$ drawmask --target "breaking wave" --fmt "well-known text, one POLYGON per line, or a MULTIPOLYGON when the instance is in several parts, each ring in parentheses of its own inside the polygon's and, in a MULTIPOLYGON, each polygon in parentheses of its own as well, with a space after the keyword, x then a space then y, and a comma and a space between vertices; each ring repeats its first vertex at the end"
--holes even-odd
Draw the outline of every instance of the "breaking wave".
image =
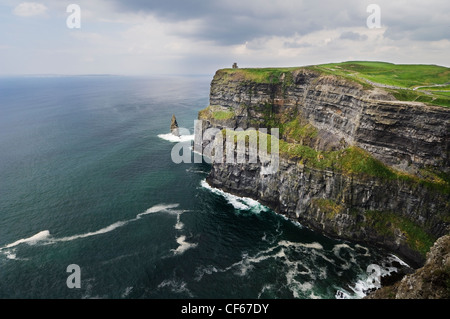
POLYGON ((190 290, 188 289, 187 284, 186 282, 178 279, 167 279, 163 281, 156 287, 159 289, 169 289, 171 292, 179 294, 184 294, 192 298, 194 296, 190 290))
POLYGON ((184 235, 180 235, 176 240, 176 241, 179 245, 176 249, 172 249, 172 250, 175 255, 179 255, 184 253, 187 250, 191 248, 194 248, 198 245, 195 243, 190 243, 186 241, 186 236, 184 235))
POLYGON ((158 137, 164 140, 175 143, 181 142, 185 142, 194 141, 194 139, 195 135, 183 135, 177 136, 172 134, 172 133, 169 133, 165 134, 159 134, 158 137))
POLYGON ((341 288, 337 290, 335 295, 336 299, 347 299, 362 298, 366 296, 368 292, 373 290, 379 288, 376 282, 374 282, 374 278, 370 276, 369 272, 370 268, 376 268, 379 272, 378 276, 382 277, 387 276, 398 271, 399 269, 393 265, 397 263, 404 267, 408 267, 410 266, 395 255, 390 255, 378 265, 379 264, 373 264, 368 266, 367 272, 367 276, 358 280, 354 285, 349 285, 347 289, 341 288))
POLYGON ((244 197, 237 196, 223 191, 217 188, 210 186, 205 180, 201 180, 201 186, 215 194, 219 195, 226 199, 228 203, 232 205, 235 209, 239 210, 243 210, 252 211, 257 213, 263 211, 269 211, 270 209, 252 198, 244 197))
MULTIPOLYGON (((336 244, 330 249, 326 249, 318 242, 305 243, 286 240, 279 240, 270 247, 252 255, 245 252, 241 254, 241 259, 226 267, 219 267, 215 265, 198 266, 195 272, 195 280, 199 282, 206 276, 223 273, 231 273, 239 277, 249 276, 255 270, 258 264, 270 259, 275 260, 277 264, 283 265, 283 270, 280 274, 282 281, 278 280, 278 284, 270 283, 263 284, 257 298, 267 298, 264 296, 271 296, 272 291, 278 292, 282 289, 288 289, 294 298, 304 298, 315 299, 324 298, 323 292, 320 291, 320 283, 330 277, 341 276, 353 266, 356 270, 360 269, 357 261, 358 257, 368 254, 368 248, 358 245, 353 248, 346 244, 336 244)), ((334 285, 336 299, 351 299, 364 297, 374 286, 367 278, 368 272, 366 277, 360 276, 354 284, 350 285, 345 289, 334 285)), ((386 261, 380 264, 381 276, 397 271, 398 269, 392 266, 393 260, 406 266, 404 262, 391 255, 386 261)))
MULTIPOLYGON (((99 235, 107 233, 124 226, 141 218, 146 215, 161 212, 165 212, 178 215, 185 211, 173 210, 180 205, 178 204, 159 204, 161 205, 156 205, 148 209, 143 213, 139 213, 135 218, 123 221, 119 221, 96 231, 80 234, 58 238, 52 237, 49 230, 40 231, 40 232, 30 237, 20 239, 12 243, 6 245, 0 248, 0 253, 2 253, 9 259, 17 259, 15 252, 15 248, 20 245, 25 244, 32 246, 35 245, 48 245, 60 242, 66 242, 75 240, 99 235)), ((179 216, 177 224, 179 227, 179 216)))
POLYGON ((35 245, 36 244, 41 241, 49 240, 50 236, 50 232, 48 230, 44 230, 30 237, 26 238, 20 239, 10 244, 5 245, 5 246, 0 248, 0 252, 4 249, 14 248, 15 247, 21 244, 35 245))
MULTIPOLYGON (((243 277, 248 275, 252 272, 256 265, 269 259, 275 259, 279 262, 283 263, 286 268, 284 273, 285 283, 285 287, 290 290, 295 298, 299 298, 306 294, 310 298, 318 298, 313 291, 315 278, 322 279, 326 278, 326 270, 320 269, 312 269, 303 258, 298 259, 292 257, 292 252, 295 251, 306 254, 315 254, 315 251, 319 251, 325 249, 318 242, 308 243, 293 242, 285 240, 280 240, 274 245, 251 256, 247 253, 243 253, 240 260, 224 268, 219 268, 213 265, 203 266, 197 268, 195 274, 195 281, 201 281, 205 275, 212 275, 215 273, 233 272, 235 276, 243 277), (309 278, 305 282, 304 278, 309 278), (298 279, 301 276, 303 280, 298 279)), ((272 284, 265 284, 258 295, 258 298, 272 289, 278 289, 272 284)))

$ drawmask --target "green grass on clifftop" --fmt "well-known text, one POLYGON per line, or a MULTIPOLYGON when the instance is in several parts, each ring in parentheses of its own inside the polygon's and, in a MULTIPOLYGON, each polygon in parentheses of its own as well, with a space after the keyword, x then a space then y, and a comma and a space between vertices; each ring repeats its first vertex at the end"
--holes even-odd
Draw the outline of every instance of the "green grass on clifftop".
POLYGON ((382 87, 393 94, 398 100, 422 102, 429 104, 450 107, 450 68, 434 65, 396 64, 381 62, 350 61, 352 62, 333 63, 314 66, 312 68, 325 73, 341 76, 347 79, 366 83, 366 85, 382 87))
POLYGON ((223 69, 219 71, 224 78, 227 79, 231 78, 235 80, 248 81, 259 83, 274 83, 272 84, 280 83, 283 74, 291 74, 292 71, 299 69, 298 67, 286 68, 253 68, 231 69, 223 69))
POLYGON ((433 65, 413 65, 406 64, 402 65, 382 62, 361 62, 350 62, 326 64, 315 66, 323 70, 328 70, 337 75, 351 75, 365 79, 376 83, 412 89, 417 87, 447 84, 450 82, 450 69, 445 67, 433 65))

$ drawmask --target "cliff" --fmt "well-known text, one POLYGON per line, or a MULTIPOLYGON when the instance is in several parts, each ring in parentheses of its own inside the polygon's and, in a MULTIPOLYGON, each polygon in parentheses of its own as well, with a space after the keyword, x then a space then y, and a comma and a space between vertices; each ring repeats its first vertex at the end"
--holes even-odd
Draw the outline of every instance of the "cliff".
POLYGON ((210 106, 199 112, 203 132, 212 127, 220 129, 280 128, 279 151, 280 157, 279 170, 273 174, 265 174, 260 163, 242 163, 238 164, 214 163, 207 180, 211 185, 239 195, 251 197, 306 226, 331 236, 384 247, 417 266, 423 265, 427 252, 437 238, 450 232, 450 189, 449 182, 450 164, 450 108, 417 102, 396 100, 396 92, 312 67, 279 69, 226 69, 218 71, 211 82, 210 106))
POLYGON ((266 75, 268 81, 260 82, 254 80, 243 70, 235 71, 221 70, 217 72, 211 84, 210 104, 212 108, 224 109, 231 117, 228 121, 213 119, 212 124, 219 125, 224 124, 231 128, 265 127, 283 124, 293 119, 306 121, 317 129, 319 135, 313 146, 319 150, 326 150, 349 145, 355 145, 369 152, 376 158, 391 166, 404 170, 414 172, 419 168, 430 166, 450 171, 450 137, 449 108, 395 100, 393 95, 379 88, 365 88, 363 85, 338 76, 323 74, 307 67, 284 72, 274 70, 272 75, 266 75))

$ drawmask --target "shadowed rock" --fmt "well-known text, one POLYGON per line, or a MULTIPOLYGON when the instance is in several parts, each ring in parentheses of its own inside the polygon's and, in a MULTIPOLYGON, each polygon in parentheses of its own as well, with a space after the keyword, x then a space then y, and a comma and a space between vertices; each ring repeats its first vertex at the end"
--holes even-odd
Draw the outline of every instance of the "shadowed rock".
POLYGON ((399 281, 391 285, 387 285, 367 296, 366 299, 450 299, 450 235, 446 235, 438 239, 427 254, 427 259, 424 266, 413 273, 405 276, 399 281))
POLYGON ((179 129, 175 115, 172 116, 172 117, 170 129, 172 134, 178 137, 180 136, 179 131, 179 129))

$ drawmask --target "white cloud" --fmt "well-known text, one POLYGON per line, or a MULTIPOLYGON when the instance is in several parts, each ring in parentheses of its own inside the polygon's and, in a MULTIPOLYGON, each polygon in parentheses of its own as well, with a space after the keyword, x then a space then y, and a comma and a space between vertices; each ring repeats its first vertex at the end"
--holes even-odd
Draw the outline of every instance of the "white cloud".
MULTIPOLYGON (((40 19, 29 28, 27 24, 17 30, 20 34, 11 37, 6 31, 0 44, 0 60, 9 61, 0 73, 113 73, 117 74, 188 73, 214 73, 218 68, 229 67, 236 61, 240 67, 297 66, 351 60, 379 60, 397 63, 418 63, 448 65, 448 55, 450 44, 445 16, 448 0, 436 0, 424 10, 424 5, 395 6, 388 0, 378 0, 382 9, 382 29, 368 29, 366 23, 366 6, 372 0, 348 0, 343 3, 322 0, 320 5, 313 2, 306 4, 306 0, 284 0, 275 5, 269 0, 250 0, 219 0, 192 8, 180 0, 153 1, 127 0, 76 0, 81 8, 82 29, 76 30, 67 29, 65 22, 67 4, 59 0, 29 0, 43 3, 25 2, 15 8, 14 14, 22 16, 44 15, 49 19, 40 19), (421 11, 424 16, 419 20, 421 11)), ((13 28, 18 19, 11 19, 4 30, 13 28)), ((3 0, 16 5, 21 2, 17 0, 3 0)), ((417 4, 420 0, 411 1, 417 4)))
POLYGON ((18 16, 24 17, 28 17, 41 15, 45 13, 47 11, 47 7, 44 5, 40 3, 32 2, 25 2, 20 4, 14 8, 13 13, 18 16))

